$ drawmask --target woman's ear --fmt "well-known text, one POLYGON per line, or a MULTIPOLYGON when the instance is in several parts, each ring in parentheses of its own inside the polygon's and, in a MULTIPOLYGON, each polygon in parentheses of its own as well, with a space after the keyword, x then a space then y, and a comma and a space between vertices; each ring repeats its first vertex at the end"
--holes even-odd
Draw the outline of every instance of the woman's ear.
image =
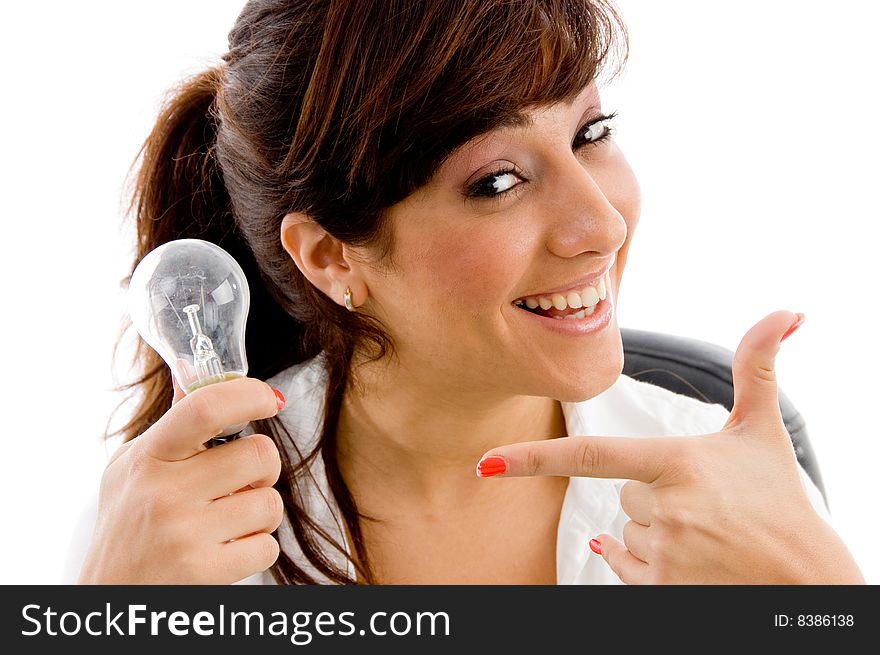
POLYGON ((366 286, 358 271, 358 264, 350 257, 350 248, 328 233, 308 216, 299 212, 286 214, 281 225, 280 236, 283 247, 292 258, 303 275, 316 287, 338 304, 342 305, 346 287, 351 289, 353 303, 356 308, 366 300, 367 292, 366 286))

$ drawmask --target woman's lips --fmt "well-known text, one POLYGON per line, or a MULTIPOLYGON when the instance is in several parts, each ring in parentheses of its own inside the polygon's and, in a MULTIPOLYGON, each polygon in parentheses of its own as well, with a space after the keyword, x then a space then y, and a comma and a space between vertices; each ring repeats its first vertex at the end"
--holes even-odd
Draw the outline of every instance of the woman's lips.
POLYGON ((572 336, 582 336, 603 331, 610 323, 613 317, 615 304, 613 294, 609 288, 605 299, 599 301, 591 315, 586 315, 582 318, 570 318, 552 317, 536 313, 524 307, 514 306, 517 313, 532 324, 549 330, 555 333, 572 336))

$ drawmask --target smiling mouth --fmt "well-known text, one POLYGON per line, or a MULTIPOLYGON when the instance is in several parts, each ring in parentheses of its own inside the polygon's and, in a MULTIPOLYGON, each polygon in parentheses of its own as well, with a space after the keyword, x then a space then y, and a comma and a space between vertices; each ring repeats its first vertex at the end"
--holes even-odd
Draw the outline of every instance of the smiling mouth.
POLYGON ((581 319, 593 314, 600 302, 604 301, 610 288, 610 271, 600 279, 596 286, 590 286, 550 295, 543 295, 520 298, 513 302, 516 307, 532 313, 551 318, 564 319, 581 319))

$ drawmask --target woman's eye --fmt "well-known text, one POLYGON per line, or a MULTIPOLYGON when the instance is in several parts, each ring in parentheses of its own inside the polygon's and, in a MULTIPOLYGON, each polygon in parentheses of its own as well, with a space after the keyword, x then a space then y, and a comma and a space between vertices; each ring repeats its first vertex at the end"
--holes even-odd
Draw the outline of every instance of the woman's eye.
MULTIPOLYGON (((497 199, 518 186, 515 179, 521 177, 516 169, 509 168, 495 171, 473 184, 468 191, 468 198, 475 199, 497 199)), ((616 116, 616 112, 609 115, 604 115, 581 127, 577 134, 573 148, 578 149, 589 148, 607 140, 613 134, 614 128, 610 125, 616 116)))
POLYGON ((474 184, 470 190, 470 195, 478 197, 491 197, 500 195, 511 189, 516 183, 515 178, 518 177, 513 170, 508 169, 494 172, 474 184))
POLYGON ((580 131, 579 135, 583 137, 584 142, 581 146, 595 144, 605 140, 610 137, 614 130, 611 123, 616 114, 604 117, 587 125, 580 131))
POLYGON ((612 114, 600 116, 582 127, 578 133, 578 139, 583 139, 583 141, 576 140, 574 147, 579 148, 588 147, 606 141, 615 132, 612 123, 617 115, 616 111, 611 113, 612 114))

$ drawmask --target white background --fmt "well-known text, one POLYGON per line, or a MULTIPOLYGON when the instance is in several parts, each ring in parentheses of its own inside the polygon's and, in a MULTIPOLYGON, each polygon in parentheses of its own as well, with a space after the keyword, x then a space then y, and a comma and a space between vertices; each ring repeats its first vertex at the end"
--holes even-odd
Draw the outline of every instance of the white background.
MULTIPOLYGON (((620 325, 696 337, 735 350, 747 328, 777 308, 805 312, 806 323, 783 346, 776 361, 781 386, 805 417, 825 482, 835 527, 851 549, 870 583, 879 583, 876 470, 880 456, 875 409, 878 401, 877 210, 878 150, 876 81, 878 12, 875 3, 745 0, 735 3, 624 0, 619 4, 632 32, 631 59, 623 77, 605 92, 605 110, 619 110, 618 139, 640 179, 644 197, 642 220, 632 248, 619 307, 620 325)), ((132 233, 123 223, 125 174, 157 112, 162 92, 182 77, 214 63, 227 48, 226 37, 244 3, 240 0, 155 0, 149 3, 87 2, 16 3, 6 9, 0 51, 4 64, 0 159, 2 187, 3 364, 2 415, 4 422, 1 583, 52 583, 60 580, 67 540, 81 507, 96 487, 109 451, 99 439, 119 395, 112 393, 111 353, 125 310, 119 283, 131 261, 132 233)), ((124 356, 117 367, 117 381, 129 380, 124 356)))

